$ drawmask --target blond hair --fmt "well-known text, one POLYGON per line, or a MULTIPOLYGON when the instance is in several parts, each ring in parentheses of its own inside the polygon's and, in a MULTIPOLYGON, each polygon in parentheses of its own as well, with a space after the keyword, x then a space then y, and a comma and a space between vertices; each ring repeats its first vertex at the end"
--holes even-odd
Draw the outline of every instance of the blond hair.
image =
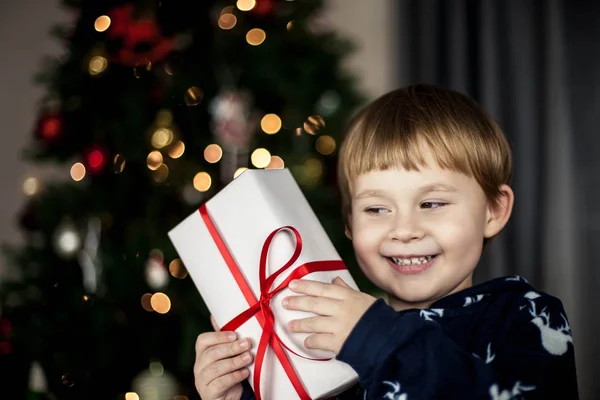
POLYGON ((442 168, 462 173, 475 179, 480 185, 489 201, 496 202, 500 196, 499 186, 509 184, 512 176, 512 160, 510 146, 498 124, 470 97, 452 90, 430 85, 419 84, 395 90, 378 98, 360 111, 350 123, 341 146, 338 165, 338 181, 341 194, 343 216, 347 227, 351 210, 352 182, 360 175, 367 172, 398 168, 413 170, 426 166, 422 152, 424 143, 430 149, 436 162, 442 168))

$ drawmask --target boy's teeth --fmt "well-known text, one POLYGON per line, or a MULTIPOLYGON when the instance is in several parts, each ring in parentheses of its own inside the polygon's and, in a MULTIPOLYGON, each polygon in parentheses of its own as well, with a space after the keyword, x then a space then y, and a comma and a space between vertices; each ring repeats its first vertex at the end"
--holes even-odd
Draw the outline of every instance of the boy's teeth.
POLYGON ((401 258, 391 257, 391 258, 395 264, 399 265, 418 265, 426 263, 430 261, 435 256, 423 256, 421 257, 401 258))

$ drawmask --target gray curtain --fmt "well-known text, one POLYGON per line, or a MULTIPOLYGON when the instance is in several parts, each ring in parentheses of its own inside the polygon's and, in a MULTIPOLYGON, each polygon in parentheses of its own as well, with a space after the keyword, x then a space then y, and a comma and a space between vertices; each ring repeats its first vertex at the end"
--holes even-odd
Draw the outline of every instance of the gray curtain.
POLYGON ((581 399, 600 399, 599 362, 595 356, 599 347, 595 340, 600 332, 598 290, 600 286, 595 266, 600 257, 600 247, 593 245, 599 233, 600 217, 597 206, 583 196, 596 182, 600 164, 595 158, 600 141, 595 133, 599 128, 599 53, 598 49, 600 7, 592 2, 571 2, 556 0, 401 0, 399 8, 399 80, 401 85, 422 82, 440 84, 469 94, 476 99, 499 121, 512 145, 515 171, 512 184, 516 198, 512 219, 504 231, 486 252, 476 273, 476 281, 509 274, 523 275, 537 288, 560 298, 566 309, 574 335, 581 399))

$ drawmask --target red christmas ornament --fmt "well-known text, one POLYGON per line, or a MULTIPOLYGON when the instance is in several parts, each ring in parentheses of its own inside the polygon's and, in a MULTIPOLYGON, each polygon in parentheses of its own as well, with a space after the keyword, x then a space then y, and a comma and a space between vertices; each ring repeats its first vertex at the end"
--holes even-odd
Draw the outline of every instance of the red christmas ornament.
POLYGON ((54 139, 60 136, 62 132, 63 126, 62 118, 60 114, 56 112, 52 112, 41 115, 37 122, 36 131, 36 136, 43 140, 49 141, 54 139))
POLYGON ((0 354, 8 354, 12 353, 12 346, 11 342, 12 332, 12 325, 8 319, 2 318, 0 321, 0 354))
POLYGON ((121 40, 122 45, 111 58, 118 63, 132 67, 139 66, 140 62, 148 62, 153 63, 164 59, 173 51, 175 39, 171 37, 163 37, 154 18, 146 18, 136 19, 135 14, 136 10, 134 4, 124 4, 113 9, 108 14, 111 19, 111 25, 107 32, 109 39, 117 40, 121 40))
POLYGON ((107 162, 108 157, 105 151, 98 147, 95 147, 88 151, 85 157, 85 163, 88 170, 92 173, 98 173, 103 169, 107 162))
POLYGON ((266 16, 270 15, 273 11, 273 0, 256 0, 256 4, 252 11, 257 14, 261 16, 266 16))

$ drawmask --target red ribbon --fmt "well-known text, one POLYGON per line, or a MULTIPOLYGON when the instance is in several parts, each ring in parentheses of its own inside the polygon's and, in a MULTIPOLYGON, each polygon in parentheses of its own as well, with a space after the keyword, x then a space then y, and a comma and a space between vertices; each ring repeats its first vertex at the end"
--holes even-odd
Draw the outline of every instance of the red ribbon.
POLYGON ((271 287, 278 276, 293 265, 300 255, 302 250, 302 239, 298 231, 293 226, 283 226, 273 231, 264 242, 260 258, 259 269, 260 299, 257 300, 209 215, 206 206, 202 205, 199 210, 201 216, 210 234, 250 307, 222 327, 223 331, 235 330, 251 318, 256 317, 263 330, 258 344, 255 360, 254 377, 253 381, 256 399, 261 400, 260 382, 262 367, 268 344, 272 347, 274 352, 296 391, 302 400, 311 400, 303 386, 283 348, 303 358, 283 343, 274 330, 274 316, 270 304, 271 298, 277 293, 287 287, 291 280, 298 279, 313 272, 345 270, 347 266, 340 260, 314 261, 303 264, 294 269, 282 283, 271 291, 271 287), (283 266, 267 278, 267 258, 270 245, 275 235, 283 230, 290 230, 296 237, 296 247, 292 256, 283 266))

